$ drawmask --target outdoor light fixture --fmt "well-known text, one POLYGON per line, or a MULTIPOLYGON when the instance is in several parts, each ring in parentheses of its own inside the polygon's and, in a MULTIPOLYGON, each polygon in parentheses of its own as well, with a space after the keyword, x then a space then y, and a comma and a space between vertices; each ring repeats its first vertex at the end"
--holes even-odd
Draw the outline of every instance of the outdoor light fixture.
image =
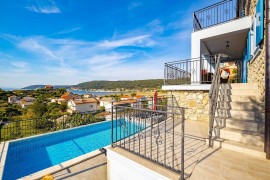
POLYGON ((229 49, 229 45, 230 47, 229 42, 228 40, 226 43, 226 47, 225 45, 226 49, 229 49))

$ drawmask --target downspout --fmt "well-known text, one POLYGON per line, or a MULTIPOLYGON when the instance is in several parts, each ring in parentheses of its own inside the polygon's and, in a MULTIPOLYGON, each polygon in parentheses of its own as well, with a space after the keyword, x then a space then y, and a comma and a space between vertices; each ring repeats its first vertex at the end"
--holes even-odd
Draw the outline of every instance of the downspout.
POLYGON ((269 21, 270 23, 269 14, 270 7, 269 4, 269 0, 265 0, 265 5, 266 23, 266 46, 265 71, 265 146, 266 158, 269 159, 270 159, 270 48, 270 28, 269 21))

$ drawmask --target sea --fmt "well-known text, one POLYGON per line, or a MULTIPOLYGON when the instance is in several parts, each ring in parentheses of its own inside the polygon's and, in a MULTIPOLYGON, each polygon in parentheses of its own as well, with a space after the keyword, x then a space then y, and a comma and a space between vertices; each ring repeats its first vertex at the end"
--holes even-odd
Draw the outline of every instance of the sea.
POLYGON ((19 90, 21 88, 12 88, 4 87, 0 87, 2 90, 7 91, 19 90))
POLYGON ((73 90, 67 89, 68 92, 73 92, 71 93, 80 95, 87 94, 92 94, 98 96, 102 96, 116 94, 120 94, 123 92, 106 92, 92 91, 78 90, 73 90))
MULTIPOLYGON (((68 92, 73 92, 71 93, 80 95, 87 94, 92 94, 98 96, 102 96, 116 94, 121 94, 121 92, 105 92, 101 91, 103 92, 97 91, 91 91, 79 90, 75 90, 67 89, 68 92)), ((2 89, 6 91, 9 91, 18 90, 21 88, 12 88, 0 87, 2 89)))

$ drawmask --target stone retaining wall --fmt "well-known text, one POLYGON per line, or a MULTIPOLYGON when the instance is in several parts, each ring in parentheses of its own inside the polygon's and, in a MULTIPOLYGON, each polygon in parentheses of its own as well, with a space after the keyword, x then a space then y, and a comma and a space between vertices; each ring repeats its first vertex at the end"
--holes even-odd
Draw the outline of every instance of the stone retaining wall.
POLYGON ((168 92, 169 95, 173 95, 174 97, 174 103, 179 106, 189 108, 185 110, 185 115, 186 119, 190 120, 201 121, 208 121, 209 119, 209 96, 208 98, 209 91, 201 91, 197 90, 197 91, 186 90, 182 90, 180 91, 176 91, 168 92))
MULTIPOLYGON (((265 98, 265 51, 266 47, 265 46, 266 34, 264 29, 264 38, 263 42, 261 46, 262 48, 260 54, 253 60, 248 63, 248 83, 257 83, 259 88, 260 94, 262 97, 262 102, 264 102, 265 98)), ((256 8, 257 0, 250 0, 247 2, 249 9, 246 10, 248 10, 248 14, 253 17, 255 12, 256 12, 256 8)))

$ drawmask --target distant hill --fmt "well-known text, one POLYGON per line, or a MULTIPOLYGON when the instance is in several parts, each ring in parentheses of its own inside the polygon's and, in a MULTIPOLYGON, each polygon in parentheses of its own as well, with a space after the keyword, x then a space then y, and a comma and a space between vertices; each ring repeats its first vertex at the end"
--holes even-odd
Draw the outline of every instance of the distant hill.
POLYGON ((72 88, 77 89, 101 89, 108 90, 127 89, 136 89, 155 88, 162 88, 160 87, 164 84, 164 80, 162 79, 151 79, 147 80, 136 80, 112 81, 104 81, 106 80, 98 81, 91 81, 78 84, 79 85, 72 86, 72 88))
MULTIPOLYGON (((44 85, 32 85, 28 86, 21 89, 28 90, 33 90, 39 88, 43 88, 46 86, 44 85)), ((68 88, 72 86, 70 85, 53 85, 54 90, 55 89, 62 88, 68 88)))

